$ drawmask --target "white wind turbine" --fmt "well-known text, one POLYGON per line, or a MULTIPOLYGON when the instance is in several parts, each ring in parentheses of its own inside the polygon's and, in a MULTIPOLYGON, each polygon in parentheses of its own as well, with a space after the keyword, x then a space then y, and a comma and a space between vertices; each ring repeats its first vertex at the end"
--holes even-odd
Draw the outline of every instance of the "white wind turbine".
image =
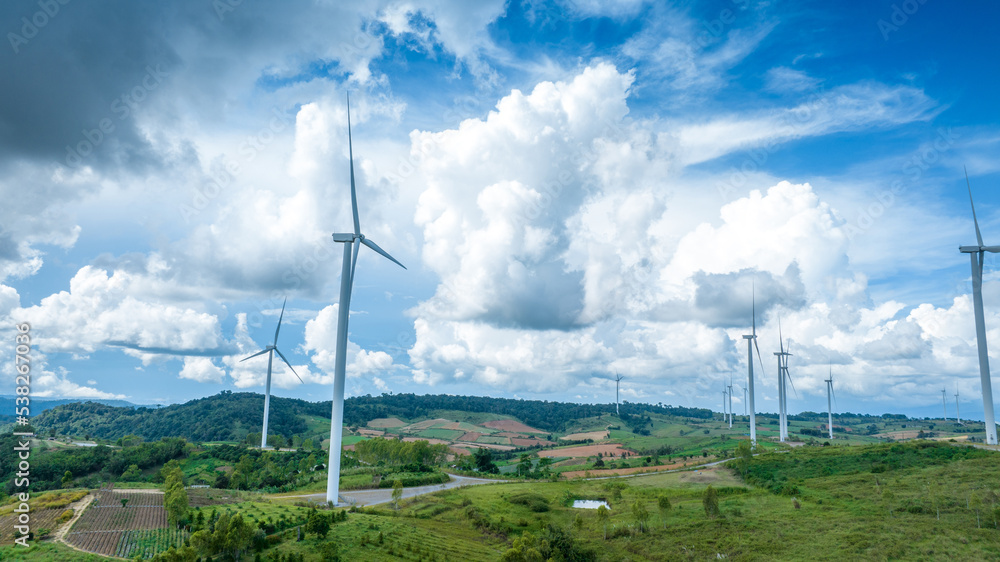
POLYGON ((353 161, 353 154, 348 95, 348 124, 351 202, 354 231, 350 233, 333 233, 333 241, 344 244, 344 248, 338 316, 338 323, 335 362, 335 370, 332 409, 327 491, 327 501, 336 505, 339 501, 339 483, 342 436, 345 378, 349 312, 351 295, 358 253, 362 244, 398 265, 406 269, 402 264, 361 233, 359 218, 353 161))
POLYGON ((616 380, 615 378, 616 386, 616 415, 620 415, 619 408, 619 395, 620 381, 624 378, 620 374, 616 373, 616 380))
POLYGON ((984 258, 984 252, 1000 253, 1000 246, 984 246, 977 220, 968 175, 966 170, 967 185, 971 204, 977 239, 977 246, 960 246, 960 252, 970 254, 971 261, 974 311, 984 408, 984 413, 987 444, 997 445, 997 433, 994 415, 994 408, 989 368, 989 364, 982 294, 982 277, 984 258))
POLYGON ((733 416, 734 416, 732 404, 733 386, 733 378, 731 372, 731 378, 730 383, 727 388, 728 390, 728 395, 729 417, 729 428, 732 429, 733 423, 733 416))
POLYGON ((273 354, 276 352, 301 382, 305 382, 297 374, 292 366, 276 346, 278 336, 285 306, 287 297, 283 303, 281 312, 275 333, 273 343, 267 346, 262 350, 241 360, 240 362, 268 353, 268 364, 265 388, 265 394, 264 411, 261 442, 262 449, 267 446, 269 412, 270 392, 273 354))
POLYGON ((947 397, 946 393, 946 389, 943 388, 942 391, 943 408, 944 414, 944 421, 947 421, 947 410, 946 401, 947 397))
MULTIPOLYGON (((778 357, 779 383, 778 387, 779 399, 779 440, 784 443, 788 438, 787 411, 787 397, 786 382, 791 383, 790 375, 788 372, 788 357, 791 356, 790 349, 790 341, 787 351, 782 340, 780 321, 779 317, 779 340, 780 352, 774 352, 774 355, 778 357)), ((793 393, 795 387, 792 385, 793 393)))
POLYGON ((833 433, 832 416, 832 405, 831 398, 835 398, 833 390, 832 367, 831 365, 830 368, 829 379, 823 381, 827 383, 828 403, 828 431, 829 439, 834 439, 833 433))
POLYGON ((728 396, 728 392, 727 387, 724 386, 723 395, 723 419, 724 425, 727 421, 728 417, 727 407, 726 405, 728 396))
POLYGON ((955 396, 956 400, 956 423, 961 424, 959 408, 959 391, 957 387, 955 396))
POLYGON ((755 348, 763 375, 763 365, 757 341, 755 322, 756 318, 755 311, 755 290, 752 299, 752 334, 742 336, 748 341, 748 401, 751 445, 756 446, 757 442, 756 437, 756 429, 754 399, 753 353, 755 348))

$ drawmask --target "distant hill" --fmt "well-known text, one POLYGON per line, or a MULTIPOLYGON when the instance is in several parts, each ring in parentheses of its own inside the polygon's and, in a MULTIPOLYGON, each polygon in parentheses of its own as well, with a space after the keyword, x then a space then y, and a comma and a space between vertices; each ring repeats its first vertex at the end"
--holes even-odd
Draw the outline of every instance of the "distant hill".
MULTIPOLYGON (((30 403, 30 411, 34 414, 38 414, 44 411, 63 405, 73 403, 94 402, 110 406, 135 408, 138 405, 122 400, 84 399, 69 399, 65 398, 55 399, 36 398, 32 397, 30 403)), ((0 395, 0 415, 5 416, 13 416, 15 411, 15 402, 16 396, 12 395, 0 395)))
MULTIPOLYGON (((239 441, 249 433, 259 431, 263 413, 263 395, 224 391, 216 395, 160 408, 111 406, 94 402, 64 404, 32 416, 32 425, 39 431, 55 430, 58 434, 113 439, 133 433, 151 441, 165 437, 183 437, 190 441, 239 441)), ((483 397, 439 395, 384 394, 348 398, 345 402, 344 424, 351 426, 362 426, 372 419, 392 416, 410 419, 425 417, 435 410, 456 410, 497 414, 516 418, 528 425, 547 431, 559 431, 577 419, 596 416, 614 411, 614 404, 599 405, 483 397)), ((287 438, 308 432, 306 417, 330 418, 331 402, 316 402, 272 396, 272 408, 269 420, 269 433, 282 435, 287 438)), ((626 403, 621 405, 623 419, 632 416, 640 417, 653 413, 708 419, 713 413, 707 409, 626 403)))

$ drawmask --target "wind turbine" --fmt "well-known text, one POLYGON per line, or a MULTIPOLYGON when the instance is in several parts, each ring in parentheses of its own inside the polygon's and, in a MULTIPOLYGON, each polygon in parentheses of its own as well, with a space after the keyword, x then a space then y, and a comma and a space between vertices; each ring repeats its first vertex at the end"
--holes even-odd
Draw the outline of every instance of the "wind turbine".
MULTIPOLYGON (((788 357, 791 356, 790 349, 790 341, 787 352, 782 341, 780 322, 779 317, 779 340, 780 352, 773 352, 778 358, 778 367, 779 383, 778 387, 779 395, 779 441, 784 442, 788 439, 787 418, 787 400, 786 379, 791 384, 791 380, 788 370, 788 357)), ((794 386, 792 386, 793 391, 794 393, 794 386)))
POLYGON ((956 423, 961 424, 959 409, 959 391, 956 387, 956 392, 955 396, 956 400, 956 423))
POLYGON ((268 364, 265 391, 264 413, 261 440, 261 449, 267 446, 269 412, 270 392, 273 354, 276 352, 301 382, 305 382, 298 375, 285 357, 276 346, 277 341, 287 297, 284 301, 272 344, 267 346, 262 350, 241 360, 241 362, 266 353, 268 354, 268 364))
POLYGON ((728 395, 728 391, 724 385, 723 396, 723 419, 724 425, 727 421, 728 415, 726 405, 728 395))
POLYGON ((756 436, 756 429, 754 399, 753 352, 755 348, 757 351, 757 356, 760 363, 761 371, 763 375, 763 365, 757 341, 755 322, 756 318, 755 311, 755 289, 753 289, 752 298, 752 334, 741 336, 748 341, 748 384, 750 428, 750 434, 751 444, 755 447, 757 443, 756 436))
POLYGON ((944 414, 944 421, 947 421, 946 397, 946 389, 943 388, 942 391, 943 406, 944 414))
POLYGON ((733 378, 731 372, 731 378, 730 383, 728 387, 728 394, 729 416, 729 428, 732 429, 733 423, 733 410, 732 405, 733 383, 733 378))
POLYGON ((834 439, 832 425, 832 408, 831 397, 833 397, 833 388, 832 369, 832 365, 830 368, 829 379, 823 381, 827 383, 828 403, 828 432, 830 440, 834 439))
POLYGON ((972 274, 974 310, 984 408, 984 413, 987 444, 997 445, 997 433, 994 415, 994 408, 990 377, 982 294, 982 277, 984 257, 984 252, 1000 253, 1000 246, 984 246, 975 212, 971 190, 971 186, 966 169, 966 178, 977 238, 978 246, 960 246, 960 252, 970 254, 972 274))
POLYGON ((357 259, 361 244, 366 246, 404 269, 402 264, 361 233, 359 218, 353 159, 353 153, 348 94, 348 125, 351 201, 354 231, 349 233, 333 233, 333 241, 344 244, 344 248, 338 316, 338 323, 335 362, 335 370, 332 408, 327 490, 327 501, 337 506, 339 499, 339 485, 343 416, 349 312, 351 295, 357 259))
POLYGON ((747 388, 745 387, 743 388, 744 396, 744 411, 745 409, 744 415, 747 415, 747 388))
POLYGON ((616 373, 616 415, 620 415, 619 408, 619 395, 620 381, 624 378, 620 374, 616 373))

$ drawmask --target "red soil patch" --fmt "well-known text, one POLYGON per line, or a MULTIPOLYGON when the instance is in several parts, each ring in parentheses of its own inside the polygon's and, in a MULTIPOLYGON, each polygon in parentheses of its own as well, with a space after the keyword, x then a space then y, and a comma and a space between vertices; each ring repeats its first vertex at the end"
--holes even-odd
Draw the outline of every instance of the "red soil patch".
POLYGON ((548 433, 548 432, 536 429, 519 422, 512 420, 496 420, 483 423, 482 426, 503 431, 527 433, 548 433))
POLYGON ((537 455, 548 457, 585 457, 596 456, 599 452, 606 458, 610 455, 616 458, 620 458, 621 454, 626 453, 626 459, 637 455, 635 452, 621 448, 621 445, 616 443, 611 443, 607 444, 599 444, 540 451, 537 455))
POLYGON ((531 438, 531 436, 526 435, 519 433, 508 432, 499 432, 492 435, 503 437, 524 439, 531 438))
POLYGON ((458 430, 464 430, 460 422, 453 422, 438 426, 439 429, 458 430))
POLYGON ((466 448, 450 446, 449 449, 453 454, 458 455, 466 456, 472 453, 466 448))
POLYGON ((467 441, 474 442, 484 434, 476 432, 467 432, 461 436, 458 440, 461 441, 467 441))
POLYGON ((384 436, 385 432, 381 430, 363 429, 359 429, 358 431, 361 435, 366 436, 371 436, 375 437, 380 436, 384 436))

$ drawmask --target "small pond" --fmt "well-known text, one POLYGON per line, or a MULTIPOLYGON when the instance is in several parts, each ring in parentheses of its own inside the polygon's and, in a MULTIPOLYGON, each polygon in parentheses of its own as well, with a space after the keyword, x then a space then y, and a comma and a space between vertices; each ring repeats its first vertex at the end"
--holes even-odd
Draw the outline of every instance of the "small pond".
POLYGON ((610 506, 605 501, 595 500, 575 500, 572 507, 576 508, 589 509, 597 509, 602 505, 610 510, 610 506))

